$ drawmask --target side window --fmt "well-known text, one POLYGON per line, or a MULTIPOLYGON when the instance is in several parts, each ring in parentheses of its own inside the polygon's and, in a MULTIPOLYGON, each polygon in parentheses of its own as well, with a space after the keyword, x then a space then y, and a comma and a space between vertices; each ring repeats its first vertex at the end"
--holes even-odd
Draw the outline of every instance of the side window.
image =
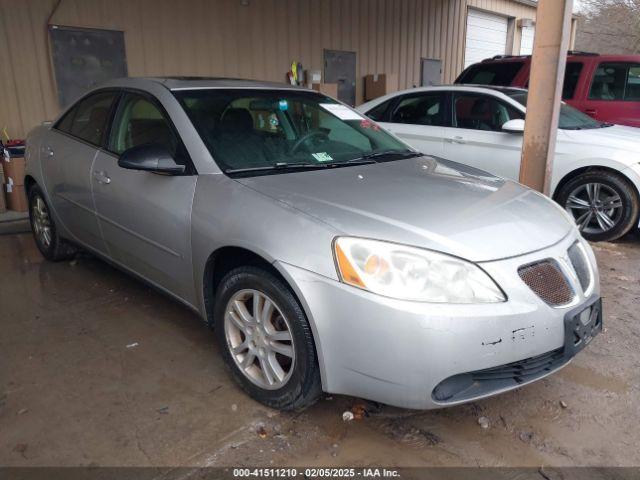
POLYGON ((182 154, 179 141, 170 124, 158 106, 144 96, 127 92, 121 101, 114 121, 109 144, 109 150, 119 155, 130 148, 147 144, 160 144, 167 148, 173 156, 177 163, 183 163, 182 154))
POLYGON ((391 104, 394 99, 392 99, 381 103, 370 110, 365 114, 370 118, 375 121, 382 122, 386 121, 386 114, 391 104))
POLYGON ((55 128, 63 132, 71 134, 71 128, 74 117, 77 111, 77 106, 69 110, 56 125, 55 128))
POLYGON ((601 63, 596 70, 592 83, 589 95, 589 99, 610 101, 621 100, 625 100, 625 90, 627 86, 628 74, 629 74, 631 65, 622 63, 601 63))
POLYGON ((583 68, 583 64, 579 62, 567 62, 563 86, 562 99, 566 100, 570 100, 574 97, 576 88, 580 77, 581 72, 583 68))
POLYGON ((70 134, 95 145, 101 144, 103 134, 107 126, 109 114, 117 93, 113 92, 99 92, 82 100, 68 112, 56 126, 59 130, 70 134))
POLYGON ((640 65, 634 65, 630 67, 628 75, 626 92, 625 93, 625 100, 630 101, 640 101, 640 65))
POLYGON ((459 128, 488 131, 501 131, 502 125, 508 121, 514 119, 524 119, 524 113, 521 112, 495 98, 486 95, 467 93, 454 95, 453 106, 454 104, 453 126, 459 128))
POLYGON ((431 93, 417 96, 414 95, 408 96, 402 99, 394 111, 391 118, 391 122, 398 123, 433 126, 445 126, 444 99, 445 95, 441 93, 431 93))

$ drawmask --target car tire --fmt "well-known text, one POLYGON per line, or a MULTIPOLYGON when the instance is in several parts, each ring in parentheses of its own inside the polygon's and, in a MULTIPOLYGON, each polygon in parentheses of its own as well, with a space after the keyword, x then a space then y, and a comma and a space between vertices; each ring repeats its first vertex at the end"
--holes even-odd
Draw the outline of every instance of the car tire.
POLYGON ((59 261, 66 260, 73 257, 77 251, 75 247, 59 236, 53 217, 50 212, 50 209, 40 188, 36 184, 29 189, 28 194, 29 215, 31 227, 36 245, 42 254, 47 260, 54 261, 59 261))
POLYGON ((234 269, 224 276, 217 290, 214 311, 214 327, 223 352, 223 357, 235 381, 254 399, 272 408, 283 410, 302 410, 316 402, 322 392, 317 356, 311 328, 305 314, 298 301, 288 286, 273 274, 261 268, 247 266, 234 269), (245 306, 244 314, 248 315, 250 322, 240 321, 242 309, 238 307, 238 302, 245 306), (255 309, 264 314, 255 315, 255 309), (271 304, 271 309, 267 308, 267 301, 271 304), (288 355, 280 355, 282 350, 288 355))
POLYGON ((556 200, 569 214, 573 216, 584 238, 590 241, 610 241, 618 239, 627 233, 636 225, 640 208, 640 204, 636 190, 622 175, 612 172, 600 170, 593 170, 578 175, 567 182, 562 186, 555 196, 556 200), (620 206, 615 208, 605 208, 612 205, 620 206), (607 200, 615 198, 615 202, 607 200), (595 188, 597 184, 597 195, 595 188))

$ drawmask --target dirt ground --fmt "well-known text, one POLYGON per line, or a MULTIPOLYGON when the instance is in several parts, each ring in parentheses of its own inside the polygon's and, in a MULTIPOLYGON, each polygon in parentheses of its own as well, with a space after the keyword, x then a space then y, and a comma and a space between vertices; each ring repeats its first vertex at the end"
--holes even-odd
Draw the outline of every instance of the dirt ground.
POLYGON ((605 313, 605 331, 562 372, 524 388, 476 403, 437 411, 408 411, 337 396, 327 397, 304 413, 290 414, 269 410, 248 398, 232 383, 223 366, 214 336, 193 313, 99 260, 84 255, 74 261, 55 264, 43 261, 29 235, 0 235, 0 466, 67 466, 90 465, 117 466, 268 466, 272 465, 381 466, 640 466, 640 328, 638 310, 640 303, 640 238, 632 237, 617 243, 594 245, 599 262, 605 313), (341 413, 350 408, 367 410, 363 418, 344 423, 341 413), (478 418, 488 418, 488 428, 480 427, 478 418))

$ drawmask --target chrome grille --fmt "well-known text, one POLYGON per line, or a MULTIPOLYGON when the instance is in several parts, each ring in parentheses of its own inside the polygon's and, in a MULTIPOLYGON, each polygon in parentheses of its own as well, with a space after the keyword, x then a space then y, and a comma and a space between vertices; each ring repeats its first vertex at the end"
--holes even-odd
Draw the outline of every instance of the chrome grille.
POLYGON ((575 242, 568 250, 568 256, 575 271, 583 291, 586 291, 590 286, 592 280, 591 273, 585 253, 578 242, 575 242))
POLYGON ((550 259, 522 266, 517 270, 520 277, 528 287, 532 290, 543 300, 550 305, 555 306, 563 305, 569 303, 574 298, 574 293, 566 278, 555 261, 550 259))

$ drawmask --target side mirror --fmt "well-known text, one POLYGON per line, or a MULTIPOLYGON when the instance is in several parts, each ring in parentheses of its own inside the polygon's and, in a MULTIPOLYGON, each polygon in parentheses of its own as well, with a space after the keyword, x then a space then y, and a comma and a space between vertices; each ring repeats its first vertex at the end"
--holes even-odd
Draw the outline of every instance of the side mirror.
POLYGON ((134 170, 146 171, 169 175, 178 175, 185 172, 185 166, 177 164, 172 156, 166 148, 159 144, 146 144, 133 147, 123 152, 118 161, 118 165, 122 168, 134 170))
POLYGON ((513 133, 520 134, 524 132, 525 126, 525 120, 521 119, 514 119, 506 122, 501 126, 502 131, 509 133, 513 133))

